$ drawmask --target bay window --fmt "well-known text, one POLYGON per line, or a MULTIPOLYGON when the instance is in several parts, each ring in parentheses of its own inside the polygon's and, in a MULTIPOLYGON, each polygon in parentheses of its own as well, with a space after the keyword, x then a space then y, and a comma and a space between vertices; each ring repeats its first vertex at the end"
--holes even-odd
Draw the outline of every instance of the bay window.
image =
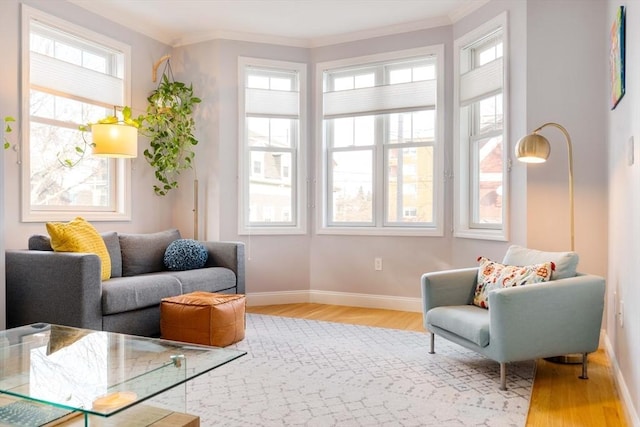
POLYGON ((322 212, 318 228, 319 233, 408 234, 441 234, 442 148, 441 100, 442 94, 442 47, 435 47, 320 64, 318 70, 320 99, 321 147, 319 170, 323 171, 320 188, 322 212))
POLYGON ((506 98, 506 15, 502 15, 455 41, 454 46, 455 57, 454 68, 456 79, 454 87, 455 104, 455 163, 456 167, 455 236, 499 240, 507 240, 508 158, 507 128, 505 110, 506 98))
POLYGON ((129 66, 130 48, 119 42, 23 5, 23 72, 22 217, 24 221, 60 220, 79 215, 91 220, 115 220, 130 219, 130 183, 126 160, 92 157, 90 148, 91 135, 82 133, 78 127, 114 113, 113 107, 128 104, 129 66), (84 158, 78 153, 85 149, 84 158))
POLYGON ((240 185, 239 210, 241 217, 239 234, 293 234, 306 232, 306 186, 304 182, 306 177, 304 140, 305 130, 305 114, 306 66, 302 64, 249 58, 239 58, 239 89, 240 111, 239 117, 240 151, 240 185))

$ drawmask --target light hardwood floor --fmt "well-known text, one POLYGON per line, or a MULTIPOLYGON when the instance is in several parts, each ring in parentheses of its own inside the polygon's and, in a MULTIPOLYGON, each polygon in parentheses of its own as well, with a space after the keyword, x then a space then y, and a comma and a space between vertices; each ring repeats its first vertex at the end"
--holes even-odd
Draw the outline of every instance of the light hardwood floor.
MULTIPOLYGON (((589 356, 589 380, 579 380, 581 366, 558 364, 541 359, 536 361, 536 373, 526 427, 582 427, 627 426, 623 408, 615 387, 609 359, 602 348, 589 356)), ((372 326, 424 332, 421 313, 329 305, 306 303, 280 305, 247 307, 247 312, 372 326)))

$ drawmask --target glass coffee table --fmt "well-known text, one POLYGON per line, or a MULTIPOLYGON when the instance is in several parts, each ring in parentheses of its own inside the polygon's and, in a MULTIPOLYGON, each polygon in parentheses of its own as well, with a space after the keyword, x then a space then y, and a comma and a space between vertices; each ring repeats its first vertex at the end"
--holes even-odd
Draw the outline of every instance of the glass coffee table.
MULTIPOLYGON (((243 351, 190 344, 166 340, 75 328, 51 324, 39 323, 0 331, 0 425, 53 425, 64 422, 73 425, 150 425, 161 420, 173 411, 184 411, 184 407, 165 410, 148 405, 148 401, 201 375, 245 355, 243 351), (134 417, 136 422, 129 422, 134 417)), ((186 406, 186 387, 179 400, 186 406)))

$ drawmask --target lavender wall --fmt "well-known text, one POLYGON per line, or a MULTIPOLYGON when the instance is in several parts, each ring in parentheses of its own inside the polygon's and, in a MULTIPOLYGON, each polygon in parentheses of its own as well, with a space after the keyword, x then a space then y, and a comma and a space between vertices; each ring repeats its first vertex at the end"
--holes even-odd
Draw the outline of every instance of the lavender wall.
MULTIPOLYGON (((633 426, 640 427, 640 339, 640 309, 640 286, 638 282, 640 275, 640 264, 638 260, 640 252, 640 153, 640 95, 638 91, 640 84, 640 53, 638 42, 640 38, 640 6, 638 2, 624 2, 608 1, 602 14, 608 18, 601 31, 604 40, 609 41, 609 32, 617 7, 626 3, 626 94, 615 109, 604 114, 599 121, 608 127, 603 139, 606 143, 608 158, 608 187, 609 197, 608 208, 609 222, 599 225, 609 231, 608 259, 606 343, 613 356, 612 365, 633 426), (624 303, 624 311, 620 314, 620 302, 624 303), (630 154, 635 160, 630 164, 630 154), (629 142, 633 137, 634 145, 629 142)), ((606 91, 604 103, 608 105, 609 93, 609 79, 607 74, 602 84, 606 91)), ((608 45, 602 48, 608 56, 608 45)))

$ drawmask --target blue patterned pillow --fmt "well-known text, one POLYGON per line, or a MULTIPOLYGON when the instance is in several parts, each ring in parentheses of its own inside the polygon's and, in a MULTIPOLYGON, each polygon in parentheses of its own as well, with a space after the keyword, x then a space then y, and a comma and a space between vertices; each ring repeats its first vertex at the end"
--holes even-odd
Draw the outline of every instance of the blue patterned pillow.
POLYGON ((195 269, 204 267, 208 257, 208 252, 203 244, 193 239, 177 239, 170 243, 165 252, 164 257, 164 262, 165 266, 168 270, 177 271, 195 269))

